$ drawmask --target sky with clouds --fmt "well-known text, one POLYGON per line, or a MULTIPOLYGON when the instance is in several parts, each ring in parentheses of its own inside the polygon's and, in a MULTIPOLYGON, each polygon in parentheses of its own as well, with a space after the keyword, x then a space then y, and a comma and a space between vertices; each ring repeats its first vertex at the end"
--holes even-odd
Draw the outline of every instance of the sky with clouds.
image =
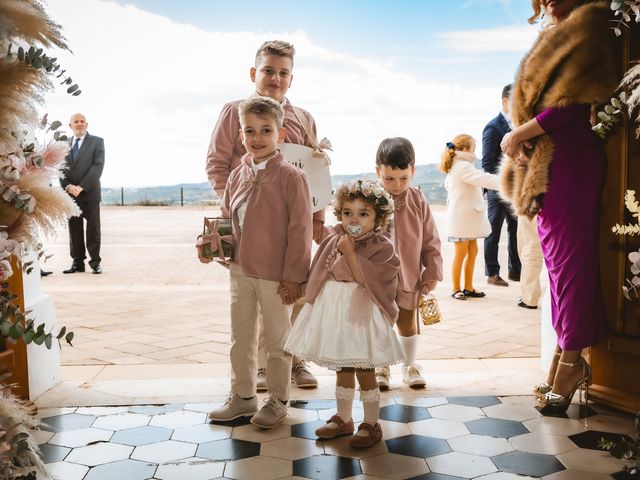
POLYGON ((372 172, 376 149, 383 137, 405 136, 415 145, 418 164, 437 163, 444 144, 457 133, 469 133, 480 140, 483 126, 498 113, 501 87, 512 81, 519 62, 535 38, 538 28, 528 25, 529 3, 521 0, 401 0, 397 1, 329 0, 321 2, 284 0, 274 3, 247 0, 223 1, 215 0, 48 0, 46 7, 51 17, 61 25, 73 53, 53 52, 84 93, 76 98, 65 94, 61 87, 46 97, 49 116, 67 123, 70 114, 79 111, 87 115, 90 132, 105 138, 107 153, 103 187, 162 185, 207 181, 204 167, 211 130, 224 103, 249 96, 254 89, 248 75, 257 48, 264 40, 283 39, 294 43, 297 51, 293 84, 287 95, 292 102, 310 111, 315 117, 320 137, 327 136, 333 144, 332 174, 372 172))

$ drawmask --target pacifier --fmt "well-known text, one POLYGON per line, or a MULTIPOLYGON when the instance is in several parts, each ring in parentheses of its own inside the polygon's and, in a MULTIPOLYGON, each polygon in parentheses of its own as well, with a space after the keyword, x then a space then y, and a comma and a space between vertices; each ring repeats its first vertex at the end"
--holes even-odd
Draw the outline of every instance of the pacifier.
POLYGON ((360 225, 348 225, 347 228, 348 233, 354 236, 357 235, 361 234, 363 230, 363 227, 360 225))

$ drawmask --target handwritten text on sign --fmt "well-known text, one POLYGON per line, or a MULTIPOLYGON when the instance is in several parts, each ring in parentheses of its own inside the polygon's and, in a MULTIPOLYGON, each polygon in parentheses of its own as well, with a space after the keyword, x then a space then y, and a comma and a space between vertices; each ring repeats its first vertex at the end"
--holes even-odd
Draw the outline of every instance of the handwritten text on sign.
POLYGON ((305 174, 309 186, 313 208, 314 211, 322 210, 331 202, 331 193, 332 189, 329 165, 329 161, 322 156, 313 156, 313 149, 302 145, 286 143, 278 146, 284 157, 289 163, 301 169, 305 174))

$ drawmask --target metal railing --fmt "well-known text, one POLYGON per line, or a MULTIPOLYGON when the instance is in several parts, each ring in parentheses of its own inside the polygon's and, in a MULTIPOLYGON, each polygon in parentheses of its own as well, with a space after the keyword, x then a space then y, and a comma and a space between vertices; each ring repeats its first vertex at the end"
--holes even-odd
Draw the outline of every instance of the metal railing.
MULTIPOLYGON (((108 188, 102 188, 102 204, 116 206, 173 206, 206 205, 217 205, 220 201, 218 195, 209 188, 187 187, 178 187, 174 187, 108 188)), ((440 183, 424 183, 417 186, 425 193, 430 204, 446 204, 446 191, 440 183)))
POLYGON ((123 187, 119 188, 102 188, 102 204, 107 205, 130 206, 174 206, 197 205, 214 205, 219 204, 220 199, 211 189, 182 187, 158 187, 128 188, 123 187))

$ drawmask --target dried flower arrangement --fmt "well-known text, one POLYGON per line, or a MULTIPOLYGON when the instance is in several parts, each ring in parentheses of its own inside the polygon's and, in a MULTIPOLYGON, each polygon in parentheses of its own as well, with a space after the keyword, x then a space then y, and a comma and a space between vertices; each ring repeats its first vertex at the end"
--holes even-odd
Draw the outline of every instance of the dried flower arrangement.
MULTIPOLYGON (((0 353, 10 338, 51 348, 54 338, 71 342, 74 334, 63 328, 55 335, 26 317, 16 300, 16 296, 9 292, 6 280, 14 273, 10 257, 18 258, 18 265, 27 251, 41 251, 39 237, 55 231, 56 226, 79 212, 74 202, 56 184, 60 169, 69 148, 59 130, 60 122, 48 123, 46 116, 38 123, 37 107, 43 103, 44 92, 54 87, 52 78, 57 78, 70 95, 78 95, 80 90, 58 65, 56 59, 45 55, 43 48, 52 47, 67 48, 59 26, 51 20, 38 0, 0 2, 0 62, 0 353), (54 138, 38 146, 32 139, 34 127, 41 129, 54 138)), ((38 455, 37 447, 27 429, 37 427, 37 422, 17 399, 10 395, 11 386, 1 384, 6 372, 0 372, 0 480, 32 480, 38 478, 51 479, 38 455)), ((27 273, 33 267, 28 261, 21 266, 27 273)))

